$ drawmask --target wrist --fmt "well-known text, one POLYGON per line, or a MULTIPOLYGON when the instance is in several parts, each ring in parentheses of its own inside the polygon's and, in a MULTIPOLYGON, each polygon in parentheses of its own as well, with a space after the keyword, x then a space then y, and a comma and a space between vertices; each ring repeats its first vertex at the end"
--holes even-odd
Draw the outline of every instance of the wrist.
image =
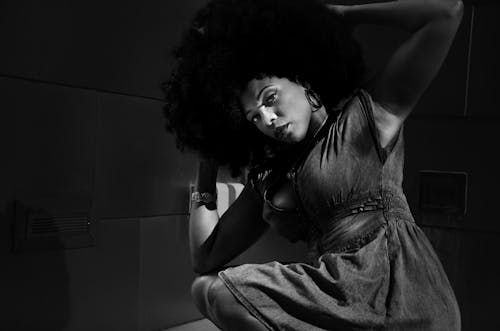
POLYGON ((196 191, 192 192, 191 197, 191 206, 198 207, 199 207, 203 205, 209 209, 209 210, 213 210, 217 208, 217 191, 216 189, 214 193, 196 191))

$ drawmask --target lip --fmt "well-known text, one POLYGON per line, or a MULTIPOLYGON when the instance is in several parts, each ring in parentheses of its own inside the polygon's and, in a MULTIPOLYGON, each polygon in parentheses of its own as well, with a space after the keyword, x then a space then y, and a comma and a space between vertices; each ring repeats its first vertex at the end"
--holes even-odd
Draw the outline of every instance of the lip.
POLYGON ((275 128, 274 131, 274 135, 276 139, 280 139, 280 140, 284 139, 287 133, 287 129, 288 129, 290 123, 287 123, 285 124, 275 128))

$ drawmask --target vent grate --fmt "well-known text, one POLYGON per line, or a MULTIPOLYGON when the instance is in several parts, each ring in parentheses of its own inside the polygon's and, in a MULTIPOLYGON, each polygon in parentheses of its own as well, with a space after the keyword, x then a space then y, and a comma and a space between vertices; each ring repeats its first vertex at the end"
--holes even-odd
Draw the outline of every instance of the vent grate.
POLYGON ((27 238, 40 237, 58 236, 72 234, 84 234, 90 232, 90 222, 88 218, 84 217, 71 217, 49 218, 31 218, 28 223, 27 232, 27 238))

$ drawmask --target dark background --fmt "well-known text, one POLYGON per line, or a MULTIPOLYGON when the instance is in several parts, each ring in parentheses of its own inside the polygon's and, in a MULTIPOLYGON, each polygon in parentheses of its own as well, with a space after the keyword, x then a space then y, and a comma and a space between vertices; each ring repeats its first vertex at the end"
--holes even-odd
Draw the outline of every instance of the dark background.
MULTIPOLYGON (((196 157, 176 151, 173 137, 163 130, 161 81, 167 77, 172 64, 168 54, 195 11, 206 2, 201 0, 167 1, 53 1, 12 0, 0 2, 0 158, 0 330, 156 330, 200 318, 188 294, 193 275, 188 257, 187 228, 189 185, 195 179, 196 157), (41 213, 59 221, 58 230, 40 235, 28 235, 23 223, 41 213), (74 215, 85 215, 91 225, 76 230, 64 227, 74 215)), ((442 260, 457 295, 462 313, 463 330, 500 330, 500 319, 496 316, 500 291, 497 273, 500 232, 500 162, 498 156, 500 110, 497 103, 500 71, 498 41, 500 37, 500 6, 492 1, 466 1, 465 15, 455 42, 441 71, 405 125, 406 152, 405 189, 415 217, 425 230, 442 260), (438 206, 438 210, 427 210, 428 205, 438 206), (448 204, 439 211, 440 201, 448 204)), ((369 64, 374 68, 380 67, 406 34, 389 28, 364 26, 357 33, 366 51, 369 64)), ((271 232, 234 263, 304 259, 305 246, 289 244, 271 232)), ((231 178, 223 170, 219 181, 243 181, 231 178)))

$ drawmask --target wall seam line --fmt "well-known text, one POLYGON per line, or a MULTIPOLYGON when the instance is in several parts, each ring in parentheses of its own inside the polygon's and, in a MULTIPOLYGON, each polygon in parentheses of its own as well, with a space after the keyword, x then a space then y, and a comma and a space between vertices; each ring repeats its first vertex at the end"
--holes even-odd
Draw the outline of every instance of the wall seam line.
POLYGON ((79 89, 87 91, 91 91, 101 93, 111 94, 129 97, 144 99, 163 102, 164 100, 160 98, 148 96, 140 95, 103 89, 76 85, 67 83, 63 83, 39 79, 20 76, 0 73, 0 78, 4 78, 20 80, 33 83, 38 83, 57 86, 62 87, 79 89))
POLYGON ((475 21, 475 7, 476 6, 472 5, 471 16, 471 20, 469 32, 469 41, 467 59, 466 77, 465 86, 465 94, 464 111, 463 116, 466 117, 469 109, 469 95, 470 77, 471 59, 472 53, 473 37, 473 33, 475 21))

